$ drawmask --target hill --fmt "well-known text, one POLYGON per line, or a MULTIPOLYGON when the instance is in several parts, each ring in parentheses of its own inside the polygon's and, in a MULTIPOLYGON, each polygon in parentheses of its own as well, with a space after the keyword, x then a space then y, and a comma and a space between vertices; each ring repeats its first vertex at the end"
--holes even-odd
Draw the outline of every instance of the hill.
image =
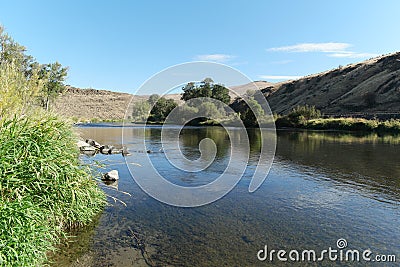
POLYGON ((362 116, 381 115, 387 114, 388 115, 400 113, 400 52, 394 53, 374 58, 355 64, 351 64, 328 71, 304 77, 300 79, 277 84, 261 90, 267 98, 273 113, 284 114, 288 112, 298 105, 314 105, 324 113, 337 116, 356 115, 362 116))
MULTIPOLYGON (((129 105, 130 109, 127 114, 132 114, 132 106, 128 104, 132 101, 133 102, 147 100, 149 96, 138 96, 126 93, 114 92, 106 90, 88 89, 82 89, 74 87, 67 87, 66 91, 56 99, 53 108, 56 113, 78 121, 103 120, 122 120, 124 117, 129 105)), ((172 94, 165 97, 179 101, 181 95, 177 94, 172 94)))
MULTIPOLYGON (((259 88, 260 89, 262 89, 275 86, 279 84, 277 84, 265 81, 253 81, 255 82, 248 83, 243 85, 233 86, 231 88, 233 91, 240 95, 244 95, 248 90, 254 90, 255 86, 259 88)), ((233 99, 237 96, 233 93, 231 93, 231 98, 233 99)))

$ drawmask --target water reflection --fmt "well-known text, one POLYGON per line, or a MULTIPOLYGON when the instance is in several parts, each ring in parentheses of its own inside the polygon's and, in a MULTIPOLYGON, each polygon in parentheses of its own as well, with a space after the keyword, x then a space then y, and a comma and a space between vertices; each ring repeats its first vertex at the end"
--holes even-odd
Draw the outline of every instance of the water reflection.
MULTIPOLYGON (((400 192, 398 160, 399 138, 373 135, 359 136, 342 133, 310 132, 296 132, 282 131, 278 133, 278 142, 275 162, 267 179, 256 193, 248 194, 248 185, 258 159, 261 139, 260 131, 252 128, 248 132, 251 145, 250 162, 243 178, 234 190, 219 201, 203 207, 189 209, 172 207, 158 202, 143 193, 133 181, 121 155, 97 155, 89 160, 109 161, 120 173, 118 189, 131 195, 105 189, 107 193, 122 200, 127 206, 115 203, 104 211, 97 226, 91 234, 78 234, 78 240, 88 245, 78 254, 66 247, 53 266, 67 266, 78 259, 91 258, 87 266, 148 266, 132 238, 131 230, 144 242, 152 266, 269 266, 268 262, 259 262, 256 257, 257 251, 267 245, 275 249, 314 249, 318 251, 334 245, 338 238, 346 238, 351 249, 371 249, 376 253, 400 254, 400 192)), ((186 128, 181 136, 182 149, 190 156, 198 157, 198 142, 205 137, 213 137, 218 147, 218 159, 221 164, 214 164, 204 175, 183 176, 173 170, 166 164, 162 153, 151 154, 153 162, 172 176, 171 181, 187 185, 207 182, 221 171, 230 153, 227 136, 223 129, 214 128, 186 128)), ((102 143, 121 144, 121 128, 79 128, 83 138, 92 138, 102 143)), ((148 146, 155 150, 160 147, 160 127, 151 127, 144 131, 148 146)), ((131 127, 129 140, 125 142, 130 150, 142 139, 143 129, 131 127)), ((133 162, 144 154, 134 152, 131 158, 133 162)), ((301 262, 297 266, 316 266, 312 263, 301 262)), ((323 262, 323 266, 335 266, 339 263, 323 262)))
MULTIPOLYGON (((400 192, 400 167, 398 163, 400 159, 399 146, 400 139, 392 136, 386 136, 380 137, 375 134, 360 136, 344 133, 333 132, 329 133, 325 132, 293 132, 281 131, 278 136, 278 144, 276 156, 276 160, 289 161, 300 166, 304 172, 311 173, 323 174, 333 180, 340 182, 339 185, 352 185, 357 186, 361 189, 369 190, 372 196, 379 198, 386 198, 399 200, 400 192), (378 195, 374 193, 384 194, 384 196, 378 195)), ((317 179, 319 175, 315 175, 317 179)))

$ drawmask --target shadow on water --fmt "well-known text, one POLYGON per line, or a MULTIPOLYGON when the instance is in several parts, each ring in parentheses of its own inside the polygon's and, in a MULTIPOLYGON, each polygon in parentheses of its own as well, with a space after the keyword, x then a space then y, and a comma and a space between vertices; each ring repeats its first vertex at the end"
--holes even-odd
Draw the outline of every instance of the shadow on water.
MULTIPOLYGON (((227 195, 214 203, 197 208, 177 208, 156 201, 143 192, 133 180, 121 155, 98 155, 88 160, 97 160, 106 164, 105 170, 118 169, 120 176, 117 190, 105 187, 107 194, 118 198, 126 204, 116 203, 110 198, 110 205, 104 211, 94 227, 80 231, 72 244, 62 248, 54 258, 55 266, 269 266, 270 262, 259 262, 256 253, 266 245, 271 249, 312 249, 320 251, 329 247, 336 248, 336 239, 345 238, 351 249, 371 249, 374 253, 400 254, 400 191, 399 187, 400 171, 398 166, 400 142, 399 138, 380 137, 375 135, 357 136, 344 133, 279 131, 275 161, 270 173, 262 186, 253 194, 248 193, 248 185, 257 163, 261 143, 259 130, 248 130, 251 146, 249 166, 239 184, 227 195), (120 191, 129 192, 130 196, 120 191)), ((214 139, 218 147, 217 164, 211 165, 208 172, 200 173, 191 180, 166 164, 162 153, 149 154, 153 163, 171 176, 171 181, 185 185, 201 184, 217 177, 228 160, 230 152, 229 139, 222 128, 201 128, 187 127, 181 134, 180 144, 185 155, 190 158, 199 157, 198 144, 201 139, 206 137, 214 139)), ((100 142, 118 145, 121 141, 121 129, 117 127, 80 127, 82 138, 92 138, 100 142)), ((146 144, 155 151, 160 147, 160 127, 151 127, 145 130, 146 144)), ((143 131, 132 126, 129 137, 125 142, 131 150, 140 142, 143 131)), ((326 261, 323 266, 349 265, 345 263, 326 261)), ((297 266, 316 266, 316 262, 299 262, 297 266)), ((131 161, 144 156, 144 153, 133 153, 131 161)), ((276 259, 273 265, 281 265, 276 259)))

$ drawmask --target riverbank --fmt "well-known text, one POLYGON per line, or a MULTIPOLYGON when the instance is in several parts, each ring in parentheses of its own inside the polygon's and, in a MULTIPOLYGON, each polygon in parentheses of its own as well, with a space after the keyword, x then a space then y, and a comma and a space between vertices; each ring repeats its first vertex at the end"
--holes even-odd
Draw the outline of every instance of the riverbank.
MULTIPOLYGON (((275 125, 276 129, 288 129, 311 130, 343 131, 388 134, 400 134, 400 120, 396 119, 384 120, 357 118, 323 118, 304 120, 306 119, 298 120, 292 120, 286 116, 275 118, 275 125)), ((221 126, 220 122, 213 120, 204 120, 202 121, 192 122, 187 125, 194 126, 221 126)), ((154 125, 163 125, 163 122, 147 122, 147 124, 154 125)), ((141 122, 137 124, 146 124, 146 122, 141 122)), ((229 125, 229 120, 224 122, 229 125)), ((267 126, 271 126, 271 124, 267 124, 267 126)), ((265 125, 261 125, 262 128, 265 125)))
POLYGON ((400 120, 394 119, 382 121, 374 119, 370 120, 361 118, 321 118, 305 120, 291 120, 286 117, 276 118, 276 128, 280 129, 285 128, 299 129, 316 130, 332 130, 345 131, 364 132, 381 133, 400 134, 400 120))

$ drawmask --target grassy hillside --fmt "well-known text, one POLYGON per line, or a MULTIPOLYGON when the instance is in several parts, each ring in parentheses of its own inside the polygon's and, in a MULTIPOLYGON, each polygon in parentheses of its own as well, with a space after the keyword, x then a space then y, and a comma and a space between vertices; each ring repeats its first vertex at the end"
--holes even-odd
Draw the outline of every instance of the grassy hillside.
MULTIPOLYGON (((54 111, 61 115, 74 119, 76 121, 107 120, 122 120, 129 105, 130 101, 136 102, 137 101, 147 100, 149 96, 136 96, 126 93, 113 92, 108 90, 86 89, 81 89, 73 87, 68 87, 65 93, 59 96, 53 106, 54 111)), ((180 95, 170 95, 166 98, 172 98, 176 100, 180 100, 180 95)), ((130 110, 128 110, 128 114, 132 114, 132 105, 130 105, 130 110)))
POLYGON ((285 114, 292 110, 295 106, 308 104, 309 105, 314 105, 324 113, 337 115, 362 114, 396 113, 400 112, 400 52, 387 55, 371 59, 360 63, 352 64, 321 73, 304 77, 300 79, 279 84, 262 90, 268 100, 272 110, 274 113, 285 114))

